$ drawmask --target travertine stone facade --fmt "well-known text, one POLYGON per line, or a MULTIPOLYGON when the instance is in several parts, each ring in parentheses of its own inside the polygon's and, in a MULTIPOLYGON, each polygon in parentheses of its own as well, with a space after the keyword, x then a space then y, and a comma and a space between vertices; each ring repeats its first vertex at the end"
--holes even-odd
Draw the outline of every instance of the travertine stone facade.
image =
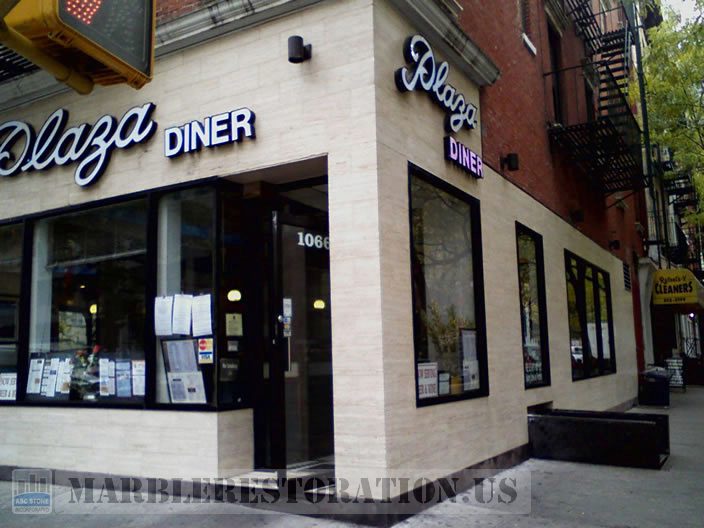
MULTIPOLYGON (((443 111, 424 93, 399 93, 393 83, 394 70, 404 65, 402 41, 416 31, 386 2, 378 0, 341 0, 322 3, 298 13, 163 58, 157 63, 154 81, 137 93, 127 88, 98 89, 89 99, 67 94, 0 116, 0 122, 19 118, 39 126, 56 107, 70 110, 70 123, 93 122, 106 112, 118 116, 131 107, 153 100, 159 130, 151 141, 127 151, 116 151, 102 180, 87 190, 74 185, 72 167, 55 168, 45 173, 23 174, 0 182, 0 219, 12 218, 147 189, 214 176, 248 182, 251 172, 265 170, 275 182, 276 166, 318 157, 328 161, 330 219, 335 450, 336 474, 347 479, 391 475, 438 477, 527 443, 526 406, 551 401, 557 406, 604 410, 636 396, 636 366, 631 296, 622 287, 622 263, 486 166, 483 180, 475 180, 443 160, 443 111), (417 409, 415 402, 408 217, 408 161, 449 182, 481 201, 490 396, 417 409), (564 264, 564 248, 610 272, 618 374, 572 383, 571 375, 564 264), (524 391, 516 263, 515 220, 539 232, 544 238, 552 386, 524 391), (163 128, 246 106, 256 112, 256 140, 168 159, 163 156, 163 128), (297 66, 287 63, 287 37, 297 33, 313 44, 313 59, 297 66)), ((168 477, 232 476, 253 467, 253 416, 249 410, 220 413, 24 407, 0 407, 0 464, 40 466, 111 473, 168 477)), ((479 107, 479 90, 451 67, 450 81, 479 107)), ((458 133, 456 138, 480 154, 482 127, 458 133)))

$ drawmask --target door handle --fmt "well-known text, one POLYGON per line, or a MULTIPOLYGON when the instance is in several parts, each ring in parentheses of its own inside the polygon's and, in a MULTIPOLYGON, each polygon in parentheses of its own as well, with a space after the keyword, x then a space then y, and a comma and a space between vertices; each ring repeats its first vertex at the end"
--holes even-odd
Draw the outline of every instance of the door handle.
POLYGON ((282 326, 282 336, 286 339, 287 355, 287 362, 286 371, 290 371, 291 369, 291 317, 286 317, 282 315, 278 315, 277 318, 278 323, 282 326))

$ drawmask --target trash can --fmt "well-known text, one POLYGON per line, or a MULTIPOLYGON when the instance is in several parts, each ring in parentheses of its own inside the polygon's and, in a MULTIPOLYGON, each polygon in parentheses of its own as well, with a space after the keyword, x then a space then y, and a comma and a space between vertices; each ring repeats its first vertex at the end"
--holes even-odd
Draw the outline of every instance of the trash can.
POLYGON ((670 402, 669 380, 670 375, 667 369, 660 367, 651 367, 641 373, 639 381, 639 405, 658 406, 669 406, 670 402))

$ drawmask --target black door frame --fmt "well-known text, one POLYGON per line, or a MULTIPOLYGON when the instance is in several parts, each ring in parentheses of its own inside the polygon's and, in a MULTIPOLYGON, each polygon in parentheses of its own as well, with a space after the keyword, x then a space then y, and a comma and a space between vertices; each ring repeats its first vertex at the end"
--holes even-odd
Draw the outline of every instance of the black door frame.
MULTIPOLYGON (((283 273, 285 264, 282 254, 282 224, 320 228, 320 222, 305 215, 307 206, 281 195, 284 191, 318 185, 326 182, 327 178, 316 178, 277 187, 267 186, 267 191, 256 203, 252 225, 260 228, 252 230, 251 246, 262 247, 264 260, 268 260, 264 273, 253 271, 258 280, 268 284, 267 293, 263 294, 261 315, 269 320, 260 326, 262 350, 261 362, 255 362, 254 391, 253 409, 254 413, 254 464, 256 469, 276 469, 284 479, 286 475, 286 431, 285 374, 288 369, 288 339, 283 334, 283 321, 279 319, 283 314, 283 273), (286 211, 286 204, 295 204, 301 212, 297 214, 286 211), (263 374, 268 370, 268 380, 263 374), (266 361, 270 365, 265 368, 266 361)), ((327 219, 323 228, 328 229, 327 219)))

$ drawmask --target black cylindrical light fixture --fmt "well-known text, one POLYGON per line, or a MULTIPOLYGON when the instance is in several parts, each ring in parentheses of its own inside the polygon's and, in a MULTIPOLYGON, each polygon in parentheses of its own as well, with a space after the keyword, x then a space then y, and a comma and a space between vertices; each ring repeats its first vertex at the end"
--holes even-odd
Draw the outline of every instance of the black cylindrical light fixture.
POLYGON ((288 38, 288 58, 289 62, 297 64, 305 61, 311 58, 312 52, 312 44, 304 45, 303 37, 295 35, 288 38))

